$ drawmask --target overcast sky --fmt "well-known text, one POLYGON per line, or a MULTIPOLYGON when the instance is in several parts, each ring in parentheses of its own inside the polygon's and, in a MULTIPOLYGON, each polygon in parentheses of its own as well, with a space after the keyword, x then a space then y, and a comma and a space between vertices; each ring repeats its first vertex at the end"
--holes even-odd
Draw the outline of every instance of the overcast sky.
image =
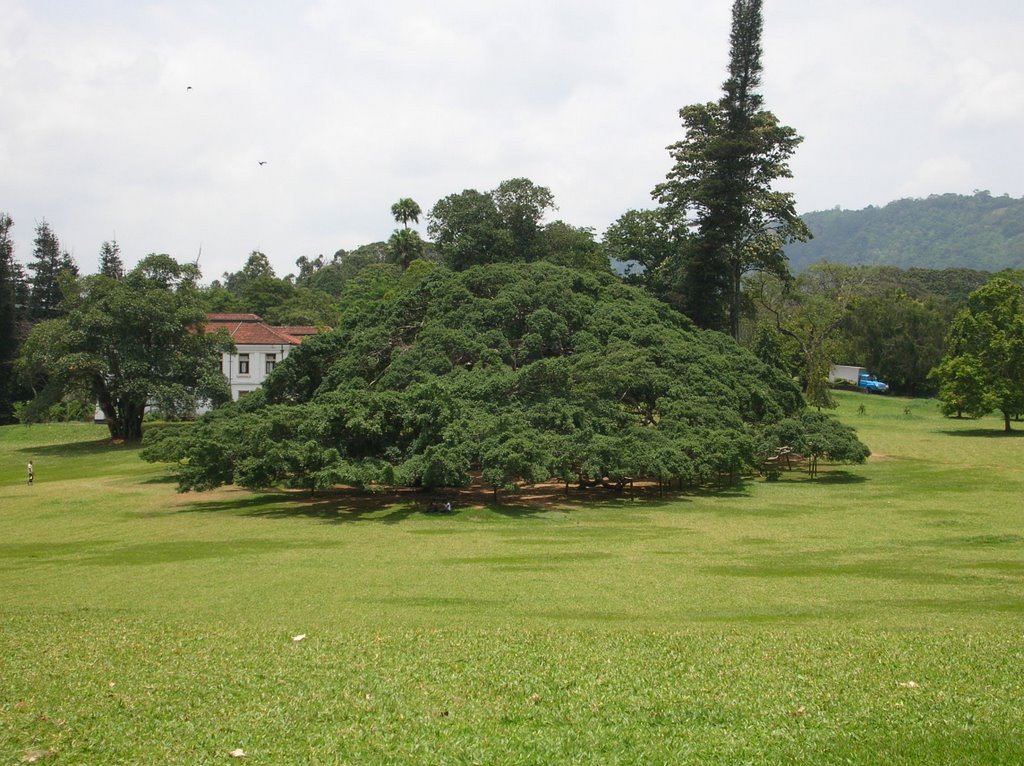
MULTIPOLYGON (((200 262, 206 281, 241 267, 252 249, 265 251, 279 276, 295 271, 295 260, 389 238, 394 226, 389 206, 401 197, 413 197, 426 212, 441 197, 470 188, 487 191, 505 179, 524 176, 553 190, 560 219, 602 233, 624 210, 651 207, 650 192, 670 168, 666 146, 682 137, 678 107, 719 98, 727 64, 731 0, 431 0, 298 0, 289 3, 264 0, 0 0, 0 209, 13 216, 16 257, 29 262, 36 223, 45 218, 84 272, 94 272, 102 241, 117 238, 128 266, 152 251, 200 262)), ((766 107, 806 138, 791 164, 795 178, 787 185, 802 212, 842 206, 851 209, 945 192, 1024 195, 1024 5, 1018 0, 764 0, 764 94, 766 107)))

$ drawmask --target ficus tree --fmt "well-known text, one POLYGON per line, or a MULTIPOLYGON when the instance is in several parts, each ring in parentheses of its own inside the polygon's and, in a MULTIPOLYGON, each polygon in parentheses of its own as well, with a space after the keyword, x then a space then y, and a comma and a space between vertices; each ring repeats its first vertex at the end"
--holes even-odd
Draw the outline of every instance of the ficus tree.
POLYGON ((385 264, 363 271, 349 283, 353 301, 342 300, 343 315, 337 330, 308 339, 277 366, 261 392, 202 418, 193 428, 152 433, 144 452, 150 459, 172 461, 181 489, 202 489, 230 482, 252 487, 276 485, 311 488, 334 482, 370 488, 397 484, 427 486, 462 485, 476 476, 497 489, 555 476, 568 484, 603 482, 616 486, 634 477, 690 485, 733 479, 755 464, 758 429, 802 411, 802 397, 784 373, 763 364, 723 334, 703 332, 669 307, 607 273, 562 267, 546 262, 489 264, 456 271, 420 260, 405 272, 385 264), (275 459, 267 462, 261 452, 274 451, 275 459), (250 426, 255 436, 238 432, 250 426))

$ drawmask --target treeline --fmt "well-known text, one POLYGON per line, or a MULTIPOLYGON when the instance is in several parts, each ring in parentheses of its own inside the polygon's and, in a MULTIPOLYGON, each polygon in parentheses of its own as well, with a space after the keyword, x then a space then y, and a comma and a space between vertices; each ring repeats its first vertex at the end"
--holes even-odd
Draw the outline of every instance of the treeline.
POLYGON ((792 269, 798 273, 814 262, 824 261, 854 265, 888 265, 906 269, 917 268, 939 269, 968 268, 993 272, 1024 268, 1024 199, 1015 199, 1006 195, 995 197, 985 190, 970 196, 953 194, 933 195, 923 199, 902 199, 880 207, 871 206, 862 210, 830 210, 807 213, 802 217, 814 236, 811 241, 790 243, 785 249, 792 269))
MULTIPOLYGON (((542 261, 609 274, 609 254, 621 253, 625 216, 605 233, 603 243, 596 240, 592 231, 559 221, 544 222, 557 207, 549 190, 526 179, 512 179, 487 192, 468 190, 442 198, 426 215, 427 229, 434 241, 424 241, 407 224, 420 221, 421 210, 413 200, 402 199, 392 208, 398 226, 389 239, 334 253, 330 258, 300 256, 295 272, 278 277, 265 254, 254 250, 239 270, 228 272, 196 292, 203 311, 256 313, 272 324, 339 327, 346 306, 356 299, 350 287, 355 279, 366 290, 368 273, 398 275, 413 261, 422 260, 457 268, 516 260, 542 261)), ((933 395, 939 384, 928 376, 946 352, 945 338, 951 323, 970 295, 994 275, 987 271, 963 268, 935 269, 818 263, 791 279, 761 272, 744 280, 740 343, 799 382, 811 394, 832 362, 866 366, 900 394, 933 395)), ((10 216, 0 214, 0 423, 16 420, 17 404, 34 398, 43 382, 17 369, 17 356, 33 325, 60 315, 65 290, 79 274, 78 267, 45 220, 37 225, 33 253, 26 270, 13 256, 10 216)), ((34 417, 73 418, 89 416, 94 403, 85 395, 52 402, 50 414, 35 412, 34 417)), ((98 273, 119 280, 126 273, 117 242, 103 242, 101 246, 98 273)), ((660 296, 662 274, 629 273, 622 278, 660 296)), ((645 240, 650 248, 671 251, 671 237, 657 238, 657 230, 643 235, 630 231, 633 241, 645 240)), ((1021 272, 1004 273, 1019 283, 1021 272)))

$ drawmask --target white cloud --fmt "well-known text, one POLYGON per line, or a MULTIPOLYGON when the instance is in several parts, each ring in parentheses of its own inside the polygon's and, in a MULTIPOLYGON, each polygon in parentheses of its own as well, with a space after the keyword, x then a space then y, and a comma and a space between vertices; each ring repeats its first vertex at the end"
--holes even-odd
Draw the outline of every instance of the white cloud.
POLYGON ((930 157, 918 163, 911 178, 901 188, 901 196, 914 197, 922 197, 948 190, 963 191, 970 182, 973 169, 970 162, 961 156, 953 155, 930 157))
MULTIPOLYGON (((624 210, 651 205, 649 193, 670 168, 665 146, 681 137, 677 108, 718 97, 728 55, 729 4, 687 0, 653 0, 632 6, 608 0, 522 0, 518 2, 317 0, 309 2, 158 0, 140 6, 93 0, 74 3, 6 0, 0 19, 0 208, 13 214, 18 258, 29 261, 35 221, 46 217, 86 270, 93 269, 101 242, 116 234, 129 260, 157 250, 192 259, 201 243, 207 277, 240 267, 251 248, 264 249, 281 275, 294 269, 294 259, 386 238, 393 227, 389 205, 400 196, 413 196, 426 209, 443 196, 467 188, 490 189, 507 177, 526 176, 553 189, 564 221, 601 231, 624 210)), ((806 138, 792 164, 796 178, 789 184, 802 210, 884 203, 899 196, 990 188, 993 193, 1024 194, 1024 167, 1013 147, 1024 130, 1024 84, 1018 42, 1024 32, 1024 10, 1007 0, 978 0, 969 19, 952 0, 778 2, 765 3, 765 105, 806 138)))
POLYGON ((986 126, 1024 121, 1024 70, 995 70, 986 62, 980 59, 972 58, 961 63, 957 70, 952 91, 941 109, 940 116, 944 123, 955 127, 968 126, 986 126))

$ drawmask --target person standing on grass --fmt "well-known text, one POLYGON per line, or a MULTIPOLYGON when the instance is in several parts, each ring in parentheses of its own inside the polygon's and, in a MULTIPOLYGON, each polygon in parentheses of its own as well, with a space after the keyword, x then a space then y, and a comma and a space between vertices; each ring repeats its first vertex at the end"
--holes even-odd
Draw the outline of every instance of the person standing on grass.
POLYGON ((27 465, 27 484, 31 486, 34 482, 34 469, 32 461, 30 460, 27 465))

